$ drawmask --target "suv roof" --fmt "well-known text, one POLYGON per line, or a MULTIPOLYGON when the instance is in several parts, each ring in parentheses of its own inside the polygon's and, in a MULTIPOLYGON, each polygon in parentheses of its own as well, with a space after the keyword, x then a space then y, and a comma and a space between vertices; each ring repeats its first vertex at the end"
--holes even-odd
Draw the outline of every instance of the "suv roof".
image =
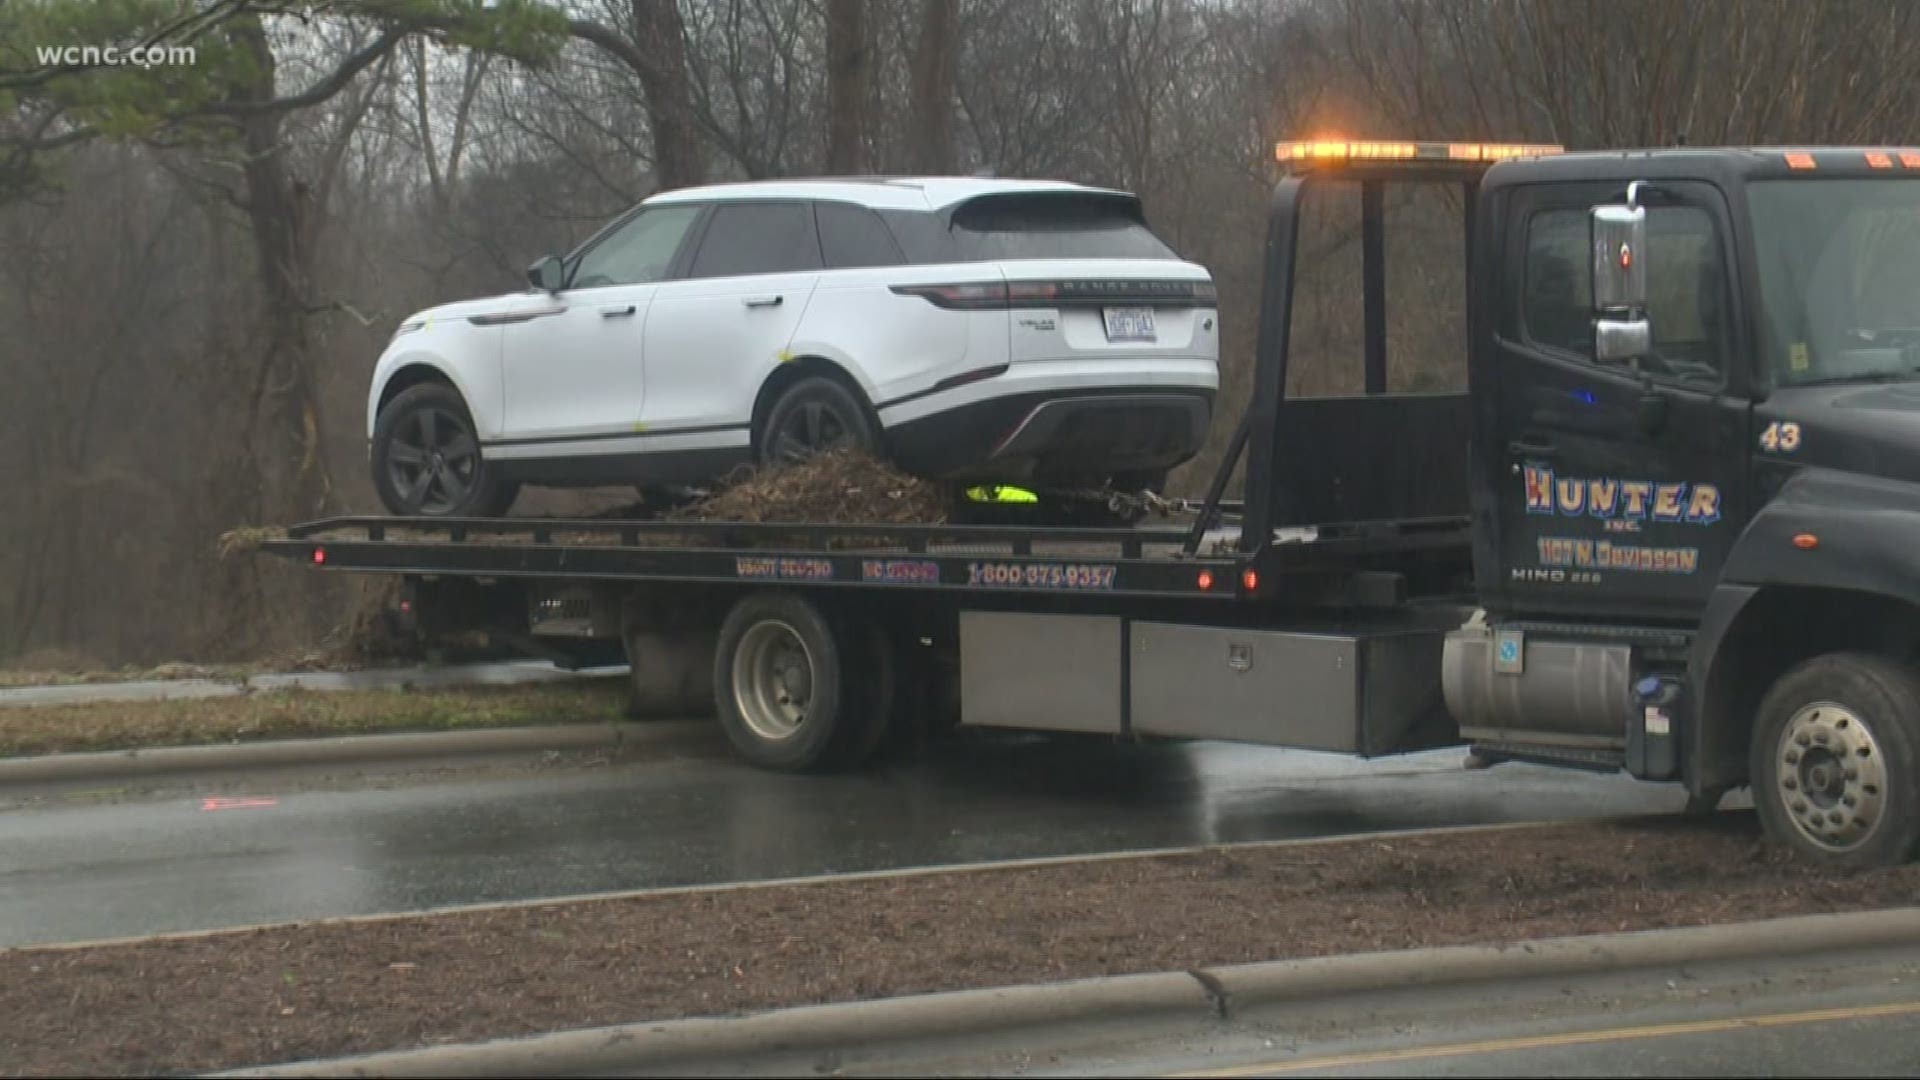
POLYGON ((966 177, 842 177, 768 180, 718 184, 664 191, 643 201, 646 206, 684 202, 760 199, 816 199, 851 202, 874 209, 937 210, 983 195, 1034 192, 1074 192, 1131 197, 1131 193, 1061 181, 966 177))

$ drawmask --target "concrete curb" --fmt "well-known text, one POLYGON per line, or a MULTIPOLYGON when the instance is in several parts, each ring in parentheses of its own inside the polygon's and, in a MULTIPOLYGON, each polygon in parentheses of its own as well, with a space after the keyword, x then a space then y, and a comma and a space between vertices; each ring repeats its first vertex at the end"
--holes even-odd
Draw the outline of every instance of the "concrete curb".
POLYGON ((1649 967, 1771 957, 1920 942, 1920 907, 1814 915, 1705 926, 1544 939, 1499 945, 1446 947, 1234 965, 1204 969, 1222 997, 1225 1011, 1310 997, 1480 981, 1596 974, 1649 967))
POLYGON ((216 1075, 268 1077, 533 1077, 593 1075, 706 1060, 733 1060, 765 1054, 816 1051, 842 1046, 946 1037, 1092 1019, 1110 1019, 1151 1014, 1210 1015, 1211 1006, 1203 988, 1185 973, 1162 973, 902 997, 864 1003, 802 1007, 735 1018, 681 1020, 562 1032, 533 1037, 238 1071, 216 1075))
POLYGON ((0 786, 83 780, 119 779, 181 773, 371 762, 498 753, 597 749, 687 741, 709 732, 711 725, 701 720, 630 723, 604 723, 347 736, 47 755, 0 760, 0 786))
POLYGON ((1920 907, 1878 911, 1804 916, 1732 924, 1538 940, 1505 945, 1434 948, 1226 966, 1190 972, 1135 975, 787 1009, 735 1018, 675 1020, 568 1031, 527 1038, 410 1050, 234 1071, 216 1075, 264 1077, 497 1077, 586 1075, 740 1062, 754 1057, 988 1034, 1084 1020, 1146 1017, 1202 1023, 1254 1006, 1301 999, 1490 980, 1602 974, 1634 969, 1920 943, 1920 907))

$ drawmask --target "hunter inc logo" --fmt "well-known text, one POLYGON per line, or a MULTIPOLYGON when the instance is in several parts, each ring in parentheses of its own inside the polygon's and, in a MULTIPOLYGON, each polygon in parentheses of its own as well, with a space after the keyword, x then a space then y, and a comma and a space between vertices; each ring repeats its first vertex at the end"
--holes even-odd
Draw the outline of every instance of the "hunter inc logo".
POLYGON ((142 69, 170 66, 189 66, 197 63, 197 50, 191 46, 89 46, 36 46, 36 58, 41 67, 137 67, 142 69))

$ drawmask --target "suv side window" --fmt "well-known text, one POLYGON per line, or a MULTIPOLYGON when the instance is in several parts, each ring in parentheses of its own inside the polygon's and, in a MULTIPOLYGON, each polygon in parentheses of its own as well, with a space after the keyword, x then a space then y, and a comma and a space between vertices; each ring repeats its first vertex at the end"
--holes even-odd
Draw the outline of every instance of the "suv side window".
MULTIPOLYGON (((1711 215, 1696 206, 1669 206, 1648 208, 1648 312, 1652 327, 1654 353, 1648 371, 1694 382, 1718 382, 1730 334, 1722 253, 1711 215)), ((1588 211, 1570 208, 1542 211, 1529 219, 1525 259, 1522 316, 1526 337, 1535 344, 1591 358, 1593 345, 1588 211)))
POLYGON ((894 266, 903 262, 902 257, 887 227, 873 211, 857 205, 832 202, 814 203, 825 265, 835 269, 894 266))
POLYGON ((603 238, 581 255, 570 283, 570 288, 590 288, 656 282, 665 277, 689 229, 700 213, 700 207, 675 205, 644 210, 603 238))
POLYGON ((730 276, 819 269, 822 264, 820 248, 808 204, 798 202, 779 203, 721 203, 716 206, 688 276, 696 278, 730 276))

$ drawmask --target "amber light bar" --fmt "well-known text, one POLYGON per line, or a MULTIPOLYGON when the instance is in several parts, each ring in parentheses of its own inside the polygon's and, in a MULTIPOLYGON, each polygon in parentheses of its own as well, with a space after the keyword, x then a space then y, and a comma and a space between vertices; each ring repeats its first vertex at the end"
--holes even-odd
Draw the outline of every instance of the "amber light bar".
POLYGON ((1553 155, 1565 152, 1560 145, 1542 144, 1453 142, 1414 142, 1359 140, 1312 140, 1280 143, 1276 147, 1276 160, 1291 171, 1321 168, 1335 168, 1346 165, 1404 162, 1423 164, 1447 163, 1484 164, 1517 158, 1553 155))

